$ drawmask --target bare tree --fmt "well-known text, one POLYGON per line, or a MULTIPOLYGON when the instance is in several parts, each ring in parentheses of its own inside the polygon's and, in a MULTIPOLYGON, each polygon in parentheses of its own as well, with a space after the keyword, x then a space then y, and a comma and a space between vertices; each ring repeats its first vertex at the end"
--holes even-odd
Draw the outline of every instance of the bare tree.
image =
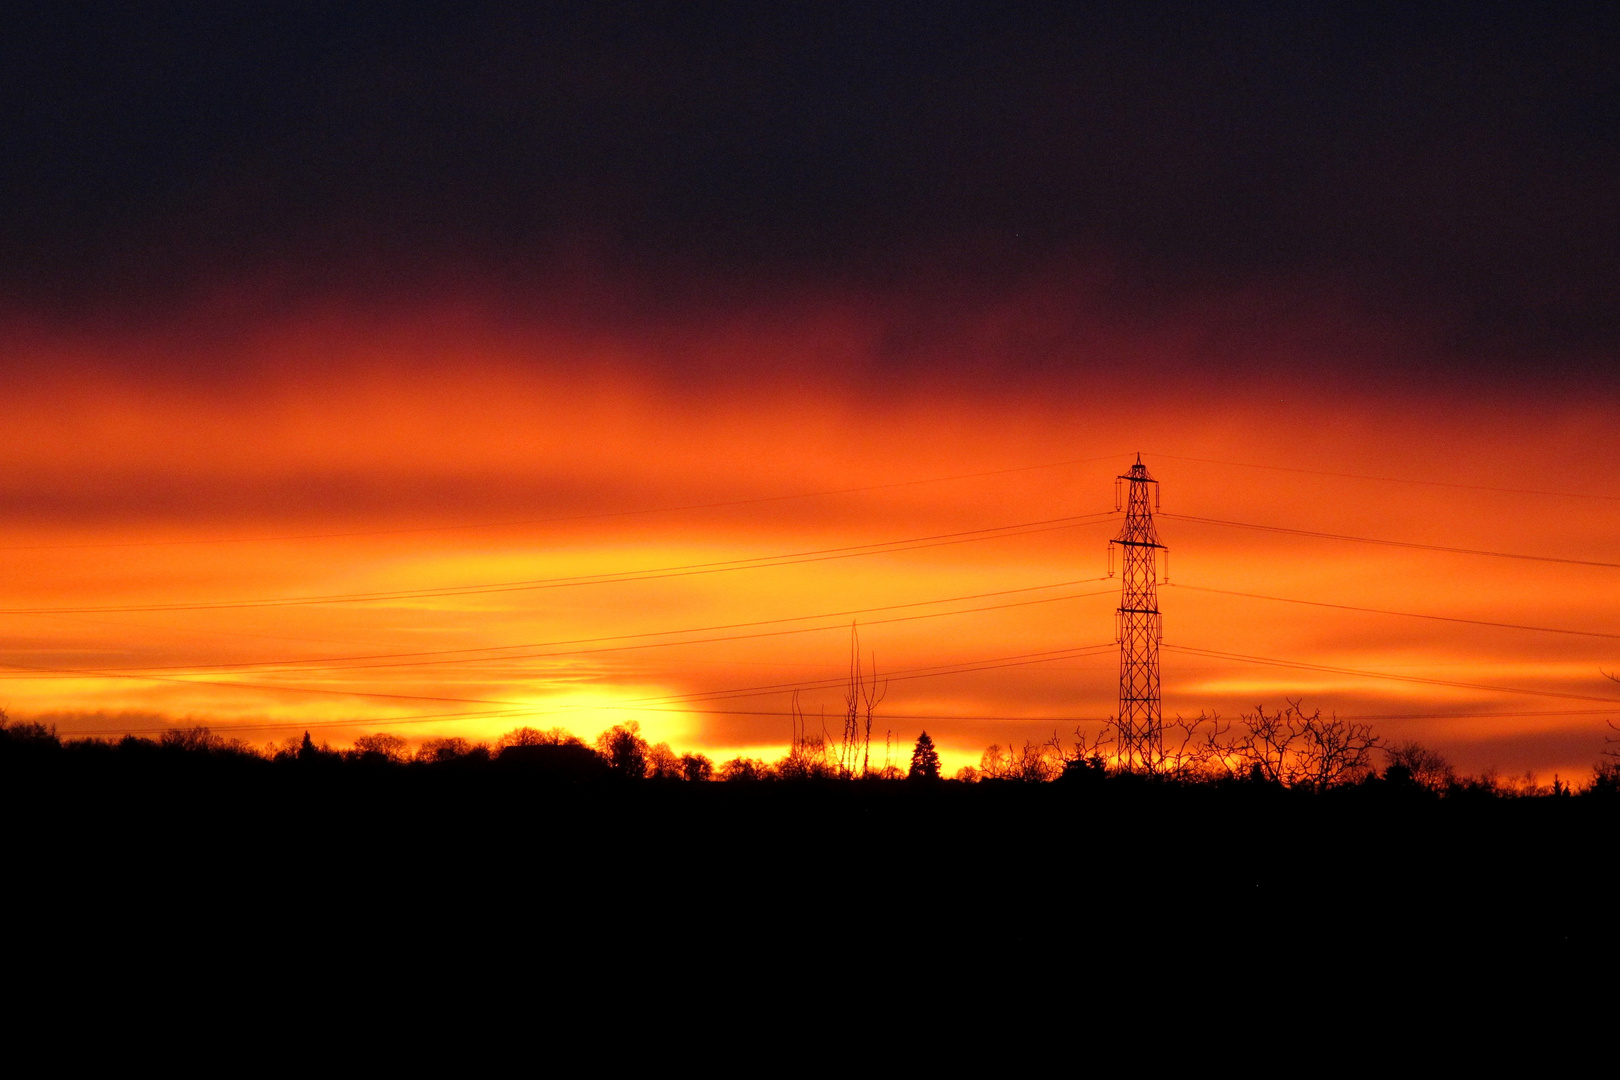
POLYGON ((1231 724, 1221 720, 1218 714, 1200 714, 1189 721, 1178 715, 1172 725, 1167 726, 1163 752, 1156 769, 1159 774, 1179 781, 1196 781, 1232 777, 1236 772, 1236 755, 1230 739, 1231 724))
POLYGON ((994 743, 982 753, 978 775, 986 779, 1004 779, 1035 783, 1055 779, 1063 769, 1061 750, 1055 747, 1055 739, 1037 744, 1026 741, 1020 750, 1009 746, 1005 749, 994 743))
POLYGON ((583 745, 582 740, 562 727, 553 727, 543 732, 531 727, 520 727, 500 736, 496 743, 497 749, 512 746, 569 745, 583 745))
POLYGON ((724 763, 719 769, 718 776, 720 780, 731 782, 747 782, 771 779, 775 775, 771 767, 763 761, 743 756, 739 756, 724 763))
POLYGON ((850 777, 866 776, 870 769, 870 743, 876 705, 887 695, 887 681, 880 682, 876 674, 875 655, 871 658, 871 671, 864 670, 860 655, 857 625, 852 621, 852 628, 849 679, 846 690, 844 731, 839 750, 839 766, 842 773, 850 777))
POLYGON ((258 757, 258 752, 240 739, 227 737, 214 733, 207 726, 196 726, 188 728, 175 728, 164 731, 159 738, 159 746, 189 752, 212 753, 246 753, 258 757))
MULTIPOLYGON (((454 761, 473 754, 479 747, 463 737, 439 737, 424 740, 417 750, 415 760, 419 762, 440 763, 454 761)), ((488 747, 484 746, 484 757, 488 756, 488 747)))
POLYGON ((1244 730, 1237 738, 1233 748, 1243 771, 1254 778, 1277 784, 1286 784, 1292 777, 1288 764, 1288 752, 1296 734, 1282 712, 1266 716, 1263 705, 1258 707, 1255 714, 1243 716, 1244 730))
POLYGON ((885 741, 884 764, 879 774, 883 779, 896 779, 908 774, 902 773, 894 760, 897 743, 897 737, 894 729, 885 729, 885 741))
POLYGON ((685 770, 682 760, 672 749, 667 742, 662 742, 649 747, 646 753, 646 762, 647 774, 651 779, 666 780, 685 780, 685 770))
MULTIPOLYGON (((1600 759, 1594 767, 1594 774, 1588 790, 1612 794, 1620 790, 1620 723, 1613 719, 1605 720, 1607 727, 1616 734, 1606 735, 1600 759)), ((1603 676, 1620 684, 1620 673, 1606 671, 1602 671, 1603 676)))
POLYGON ((383 760, 398 764, 408 761, 410 756, 409 746, 404 738, 391 733, 373 733, 356 738, 354 744, 354 755, 360 759, 383 760))
POLYGON ((1289 700, 1287 709, 1269 715, 1259 706, 1255 714, 1242 716, 1243 729, 1232 745, 1236 765, 1249 776, 1286 786, 1302 786, 1320 790, 1362 777, 1371 769, 1372 754, 1381 742, 1369 725, 1320 715, 1320 709, 1305 715, 1299 700, 1289 700))
POLYGON ((1385 775, 1389 778, 1394 770, 1402 770, 1415 783, 1430 790, 1438 792, 1446 790, 1455 782, 1456 778, 1452 765, 1440 754, 1415 741, 1410 740, 1383 749, 1390 759, 1385 775))
POLYGON ((1056 730, 1046 743, 1051 749, 1051 755, 1059 767, 1060 771, 1082 763, 1099 770, 1106 769, 1106 748, 1113 743, 1117 723, 1111 719, 1105 722, 1101 730, 1094 735, 1088 735, 1083 728, 1077 726, 1074 732, 1074 742, 1065 748, 1056 730))
MULTIPOLYGON (((1606 748, 1602 751, 1602 755, 1607 758, 1614 759, 1614 764, 1620 767, 1620 748, 1616 748, 1620 741, 1620 737, 1614 736, 1605 736, 1606 748)), ((1606 721, 1607 727, 1620 734, 1620 724, 1611 719, 1606 721)), ((1604 676, 1620 684, 1620 674, 1604 671, 1604 676)))
MULTIPOLYGON (((1247 776, 1286 786, 1322 790, 1367 776, 1372 770, 1372 754, 1381 742, 1369 725, 1321 715, 1320 709, 1306 715, 1298 701, 1290 701, 1286 709, 1270 714, 1261 706, 1234 725, 1215 714, 1202 714, 1190 720, 1179 717, 1167 728, 1163 751, 1137 766, 1151 775, 1178 781, 1193 782, 1247 776)), ((992 745, 985 750, 975 775, 988 779, 1048 780, 1080 767, 1103 771, 1106 767, 1105 750, 1111 745, 1112 721, 1091 739, 1077 727, 1073 747, 1065 747, 1057 734, 1041 744, 1025 743, 1022 749, 992 745)))
POLYGON ((614 774, 628 779, 639 780, 647 777, 649 745, 641 735, 639 721, 631 720, 623 724, 614 726, 598 735, 595 746, 597 751, 608 763, 614 774))
POLYGON ((829 742, 823 717, 820 734, 810 734, 804 712, 800 703, 798 691, 794 691, 791 706, 793 734, 789 752, 775 767, 776 774, 783 779, 794 780, 830 778, 839 774, 839 768, 829 760, 829 742))
POLYGON ((1318 790, 1361 779, 1371 771, 1372 754, 1380 741, 1368 724, 1350 722, 1333 716, 1323 719, 1318 710, 1308 719, 1298 712, 1298 703, 1293 703, 1292 707, 1301 720, 1300 750, 1297 758, 1300 782, 1318 790))

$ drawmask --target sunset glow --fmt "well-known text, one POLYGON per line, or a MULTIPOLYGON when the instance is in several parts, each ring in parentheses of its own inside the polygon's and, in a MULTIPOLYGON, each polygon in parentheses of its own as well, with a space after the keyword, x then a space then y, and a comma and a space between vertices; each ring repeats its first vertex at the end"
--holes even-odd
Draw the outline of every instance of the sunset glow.
MULTIPOLYGON (((8 712, 79 736, 202 724, 263 744, 310 731, 338 743, 370 731, 490 740, 515 726, 565 727, 584 737, 633 718, 653 740, 715 756, 781 754, 794 686, 809 717, 840 718, 851 623, 889 688, 878 717, 897 754, 927 728, 951 769, 976 762, 983 747, 1093 730, 1115 707, 1117 579, 1107 580, 1115 477, 1139 450, 1165 492, 1159 531, 1171 548, 1163 660, 1166 714, 1238 713, 1295 699, 1440 748, 1463 766, 1577 774, 1601 747, 1617 639, 1610 619, 1620 544, 1601 410, 1592 404, 1385 404, 1356 393, 1283 386, 1214 402, 1172 376, 1152 416, 1121 414, 1108 377, 978 389, 950 385, 867 401, 846 378, 739 379, 695 397, 661 379, 665 356, 636 341, 569 348, 540 329, 479 324, 465 317, 445 330, 371 325, 366 347, 337 320, 222 345, 229 380, 157 384, 123 368, 172 346, 152 332, 73 340, 38 333, 10 378, 17 407, 4 469, 8 712), (1358 542, 1302 532, 1568 560, 1545 562, 1358 542)), ((821 320, 812 312, 746 347, 791 357, 821 320)), ((682 348, 731 366, 744 333, 723 325, 682 348)), ((851 335, 828 367, 862 367, 872 345, 851 335)), ((1174 375, 1186 359, 1166 350, 1155 362, 1174 375)))
POLYGON ((1386 743, 1420 740, 1465 769, 1585 777, 1620 717, 1620 479, 1613 65, 1601 29, 1531 15, 1212 12, 1181 17, 990 5, 947 13, 903 4, 873 12, 623 9, 276 11, 251 19, 107 13, 78 26, 31 14, 4 45, 16 82, 0 144, 0 379, 8 420, 0 447, 0 710, 78 738, 204 726, 262 747, 309 733, 338 747, 369 733, 492 741, 520 725, 594 735, 634 719, 651 741, 721 759, 786 753, 796 695, 809 727, 841 731, 852 635, 888 690, 874 716, 873 747, 897 765, 926 729, 952 773, 989 747, 1094 734, 1118 706, 1114 482, 1138 455, 1163 488, 1163 699, 1167 718, 1301 707, 1369 722, 1386 743))

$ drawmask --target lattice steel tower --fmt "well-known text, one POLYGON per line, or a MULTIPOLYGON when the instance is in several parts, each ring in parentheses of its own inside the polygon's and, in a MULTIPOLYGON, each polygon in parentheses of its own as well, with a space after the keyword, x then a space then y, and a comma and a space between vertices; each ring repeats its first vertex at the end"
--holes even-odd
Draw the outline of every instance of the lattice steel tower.
POLYGON ((1126 516, 1121 532, 1111 543, 1120 545, 1123 553, 1121 602, 1116 615, 1116 636, 1120 646, 1120 668, 1118 714, 1118 750, 1120 767, 1128 769, 1155 769, 1163 754, 1159 645, 1162 639, 1161 616, 1157 605, 1158 551, 1167 550, 1158 540, 1151 511, 1158 507, 1158 482, 1152 479, 1139 456, 1127 473, 1116 478, 1116 511, 1124 505, 1126 516), (1149 507, 1149 485, 1153 487, 1153 507, 1149 507))

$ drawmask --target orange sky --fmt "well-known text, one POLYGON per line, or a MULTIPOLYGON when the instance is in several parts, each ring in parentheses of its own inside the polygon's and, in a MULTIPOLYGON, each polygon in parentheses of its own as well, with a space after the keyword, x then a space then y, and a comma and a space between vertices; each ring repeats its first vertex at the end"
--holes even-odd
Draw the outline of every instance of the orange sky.
POLYGON ((0 489, 5 683, 0 702, 13 718, 51 720, 68 736, 200 723, 263 744, 308 730, 339 745, 368 730, 488 739, 519 725, 568 727, 584 737, 628 718, 680 750, 779 757, 789 739, 789 686, 836 733, 853 617, 880 673, 895 675, 878 715, 902 759, 926 727, 952 771, 996 744, 1065 734, 1113 711, 1117 670, 1106 540, 1116 532, 1112 481, 1137 451, 1162 485, 1172 584, 1162 590, 1166 714, 1304 705, 1374 721, 1385 739, 1430 742, 1464 768, 1583 776, 1604 746, 1605 718, 1620 716, 1620 625, 1613 619, 1620 569, 1391 547, 1195 522, 1193 517, 1461 548, 1620 564, 1620 494, 1610 401, 1364 384, 1352 377, 1355 353, 1400 346, 1281 331, 1269 338, 1268 375, 1226 355, 1210 320, 1100 335, 1079 379, 996 372, 995 350, 1014 325, 1035 334, 1050 296, 1013 311, 990 310, 964 335, 940 341, 942 378, 886 379, 872 361, 889 347, 884 327, 847 302, 617 333, 552 329, 462 305, 403 315, 325 311, 216 333, 220 321, 71 333, 37 325, 14 328, 0 489), (1557 633, 1316 607, 1204 589, 1569 631, 1557 633), (731 570, 709 566, 813 551, 842 556, 731 570), (957 541, 854 556, 836 549, 931 537, 957 541), (1281 659, 1345 671, 1268 666, 1235 657, 1281 659), (587 583, 557 580, 627 573, 640 579, 587 583), (646 571, 703 565, 711 572, 646 576, 646 571), (1358 670, 1475 687, 1371 678, 1358 670), (776 692, 702 698, 767 685, 776 692), (1298 352, 1294 375, 1274 359, 1298 352), (966 378, 960 356, 984 357, 966 378))

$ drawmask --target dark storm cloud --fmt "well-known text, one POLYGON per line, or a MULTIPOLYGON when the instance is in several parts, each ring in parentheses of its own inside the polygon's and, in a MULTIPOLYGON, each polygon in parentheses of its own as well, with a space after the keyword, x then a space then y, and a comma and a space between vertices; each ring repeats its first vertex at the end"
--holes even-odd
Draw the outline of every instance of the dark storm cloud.
POLYGON ((1086 275, 1133 318, 1246 289, 1332 293, 1374 317, 1419 327, 1476 367, 1524 370, 1527 354, 1579 368, 1620 342, 1620 98, 1614 13, 1471 5, 1435 15, 1396 7, 1322 13, 1309 6, 1170 7, 1113 15, 1060 5, 545 5, 540 14, 514 14, 511 5, 41 5, 12 17, 0 59, 6 122, 0 130, 0 278, 11 305, 59 312, 168 301, 211 283, 269 273, 310 294, 377 295, 463 274, 505 282, 518 294, 593 275, 679 306, 704 295, 832 286, 901 298, 1000 295, 1064 274, 1086 275))

